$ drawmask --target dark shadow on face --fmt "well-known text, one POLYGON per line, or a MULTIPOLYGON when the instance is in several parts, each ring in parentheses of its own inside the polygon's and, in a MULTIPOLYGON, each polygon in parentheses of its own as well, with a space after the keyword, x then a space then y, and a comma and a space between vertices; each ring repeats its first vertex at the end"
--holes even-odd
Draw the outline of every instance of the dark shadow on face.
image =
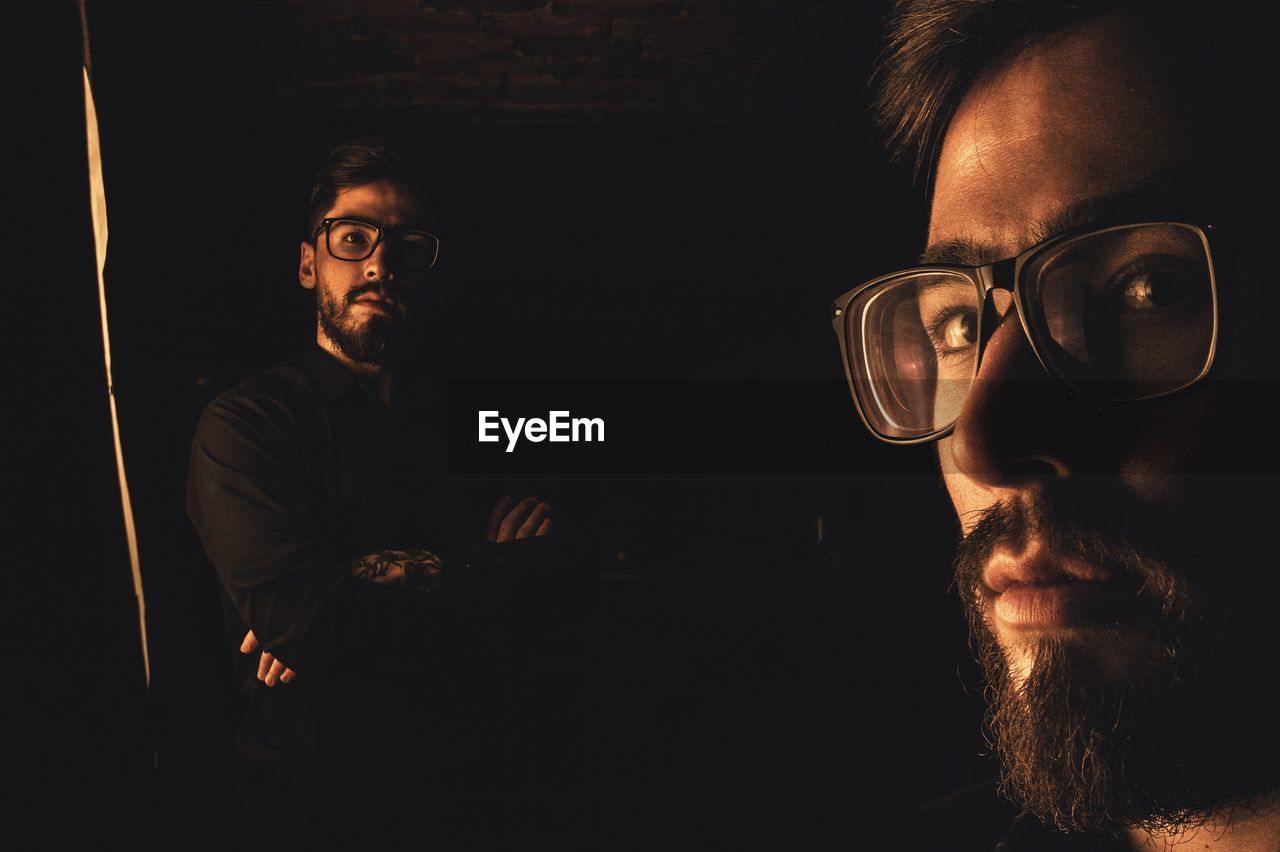
MULTIPOLYGON (((1049 823, 1071 830, 1116 830, 1132 825, 1165 829, 1198 824, 1229 807, 1248 804, 1277 789, 1280 743, 1264 691, 1276 652, 1273 496, 1276 478, 1247 472, 1260 388, 1244 371, 1153 402, 1099 405, 1081 399, 1044 373, 1016 319, 995 329, 952 435, 939 443, 939 461, 964 532, 955 575, 989 688, 988 734, 1002 757, 1005 790, 1049 823), (1048 625, 1016 623, 1009 598, 989 583, 998 557, 1032 589, 1073 587, 1048 625), (1108 574, 1109 584, 1080 580, 1092 570, 1108 574), (1105 584, 1115 599, 1099 603, 1105 584)), ((1142 48, 1141 21, 1105 16, 1029 50, 981 81, 962 101, 942 144, 931 213, 930 246, 964 241, 1000 257, 1014 256, 1045 237, 1041 226, 1098 198, 1157 190, 1177 196, 1163 176, 1209 170, 1181 100, 1142 48)), ((1247 291, 1238 275, 1221 283, 1239 296, 1247 291)), ((1222 360, 1242 364, 1240 338, 1222 360)), ((1156 208, 1133 221, 1162 221, 1156 208)))

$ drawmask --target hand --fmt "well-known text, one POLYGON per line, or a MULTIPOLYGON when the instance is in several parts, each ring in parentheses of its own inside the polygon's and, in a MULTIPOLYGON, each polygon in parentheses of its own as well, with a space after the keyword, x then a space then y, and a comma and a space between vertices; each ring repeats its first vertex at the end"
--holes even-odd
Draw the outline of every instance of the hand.
MULTIPOLYGON (((297 676, 295 672, 274 658, 270 652, 263 651, 259 663, 257 678, 269 687, 274 686, 277 682, 284 683, 289 683, 297 676)), ((259 643, 251 629, 246 635, 240 647, 241 653, 249 654, 259 647, 259 643)))
POLYGON ((501 543, 519 539, 546 535, 552 527, 552 521, 549 516, 551 509, 550 505, 539 501, 534 497, 528 497, 516 504, 510 496, 504 496, 496 504, 490 519, 485 537, 488 541, 501 543))

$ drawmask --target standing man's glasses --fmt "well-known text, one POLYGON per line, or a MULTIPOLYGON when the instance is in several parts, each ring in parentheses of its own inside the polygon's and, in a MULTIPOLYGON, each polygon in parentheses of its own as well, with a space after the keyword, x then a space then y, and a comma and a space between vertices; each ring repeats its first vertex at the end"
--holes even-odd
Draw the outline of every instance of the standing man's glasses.
POLYGON ((945 437, 952 431, 974 382, 985 346, 1000 318, 990 295, 994 289, 1009 291, 1023 330, 1042 366, 1085 397, 1113 401, 1142 400, 1171 394, 1204 378, 1212 364, 1218 336, 1218 298, 1207 228, 1170 221, 1103 228, 1058 236, 1009 259, 982 266, 937 265, 914 268, 873 279, 844 294, 832 306, 833 326, 838 336, 846 373, 861 418, 874 435, 892 443, 917 443, 945 437))
POLYGON ((394 229, 389 231, 371 223, 356 219, 324 218, 311 239, 317 240, 321 232, 325 232, 328 252, 336 259, 348 261, 361 261, 370 257, 384 238, 389 238, 390 244, 404 259, 411 270, 419 272, 428 270, 435 264, 439 250, 439 241, 437 237, 424 231, 394 229))

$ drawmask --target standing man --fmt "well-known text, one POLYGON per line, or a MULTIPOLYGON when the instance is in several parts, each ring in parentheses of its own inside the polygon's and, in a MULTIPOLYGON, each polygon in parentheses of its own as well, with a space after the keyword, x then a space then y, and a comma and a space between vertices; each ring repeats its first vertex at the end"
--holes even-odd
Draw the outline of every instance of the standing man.
POLYGON ((426 795, 449 752, 445 734, 454 698, 488 679, 499 655, 485 641, 504 604, 503 560, 495 548, 471 547, 483 537, 494 544, 545 535, 551 527, 550 506, 533 499, 499 501, 483 531, 481 507, 449 487, 445 477, 443 419, 411 367, 415 322, 438 251, 420 176, 402 154, 378 140, 360 140, 334 149, 315 178, 299 263, 299 282, 316 295, 316 339, 292 362, 254 375, 211 402, 195 433, 188 482, 187 511, 228 595, 230 620, 242 641, 241 693, 245 704, 237 750, 262 816, 315 815, 347 784, 376 780, 385 797, 426 795))
POLYGON ((900 849, 1160 849, 1175 843, 1212 850, 1280 850, 1280 732, 1270 694, 1277 653, 1274 476, 1266 453, 1273 402, 1275 287, 1263 274, 1273 238, 1270 215, 1254 214, 1247 197, 1269 206, 1270 149, 1258 145, 1262 58, 1273 52, 1244 9, 1231 3, 1186 7, 1155 3, 906 0, 895 7, 888 53, 879 76, 879 114, 899 152, 914 157, 930 188, 927 242, 919 266, 868 281, 837 299, 833 313, 851 387, 864 422, 877 437, 895 443, 933 442, 961 530, 955 577, 989 686, 988 734, 1002 763, 999 789, 1014 807, 1008 817, 981 795, 956 798, 931 834, 918 820, 896 829, 900 849))

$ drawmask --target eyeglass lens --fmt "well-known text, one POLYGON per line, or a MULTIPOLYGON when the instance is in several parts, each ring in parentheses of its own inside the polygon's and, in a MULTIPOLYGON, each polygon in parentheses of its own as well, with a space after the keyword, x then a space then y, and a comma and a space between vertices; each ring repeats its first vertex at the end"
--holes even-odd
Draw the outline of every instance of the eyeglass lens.
MULTIPOLYGON (((1213 344, 1215 319, 1211 262, 1201 231, 1177 223, 1117 227, 1062 241, 1033 256, 1023 271, 1022 307, 1038 351, 1052 371, 1095 398, 1138 399, 1170 392, 1198 379, 1207 364, 1213 344)), ((954 424, 976 376, 981 298, 977 282, 961 272, 909 272, 861 292, 846 310, 846 349, 860 404, 872 428, 886 437, 903 439, 927 436, 954 424)))
MULTIPOLYGON (((329 252, 335 257, 347 260, 364 260, 372 254, 378 241, 378 229, 369 224, 351 220, 338 220, 330 223, 328 237, 329 252)), ((393 232, 390 236, 393 245, 402 255, 412 269, 429 269, 435 261, 438 245, 436 238, 423 232, 413 231, 393 232)))

